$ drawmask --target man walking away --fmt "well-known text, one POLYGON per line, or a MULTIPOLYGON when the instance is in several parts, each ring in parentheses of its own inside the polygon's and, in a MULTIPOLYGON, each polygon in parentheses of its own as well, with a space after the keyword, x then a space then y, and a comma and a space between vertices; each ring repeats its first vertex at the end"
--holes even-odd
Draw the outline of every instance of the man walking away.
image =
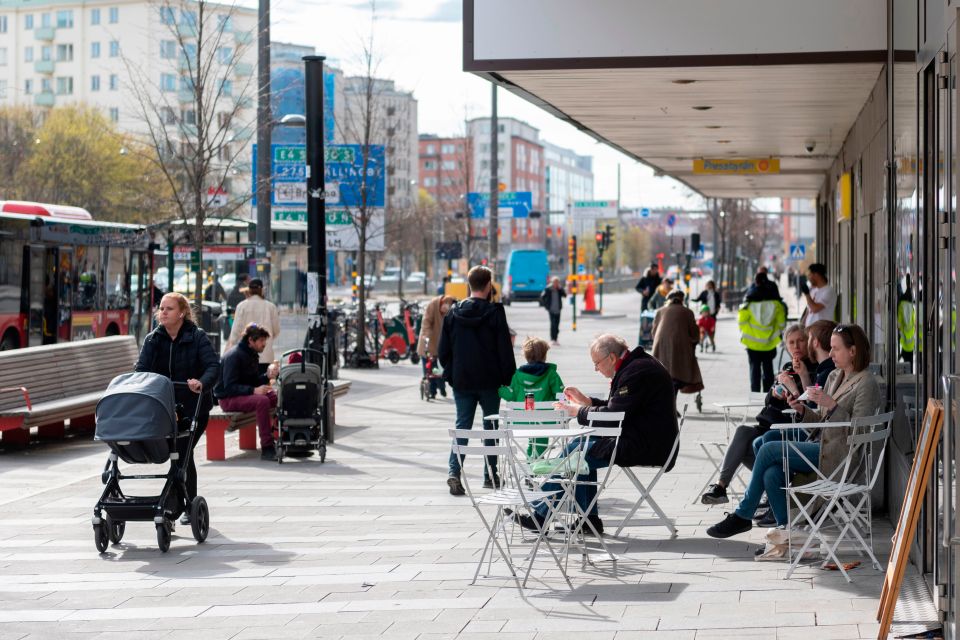
POLYGON ((657 263, 652 263, 635 287, 636 291, 641 294, 642 298, 641 305, 641 312, 647 310, 649 302, 655 291, 661 285, 661 278, 659 274, 659 267, 657 263))
MULTIPOLYGON (((472 429, 478 403, 484 415, 497 414, 500 401, 497 389, 503 385, 509 385, 516 367, 509 329, 503 305, 489 302, 493 295, 492 271, 484 266, 475 266, 469 272, 467 278, 471 296, 453 307, 444 319, 439 345, 438 356, 446 380, 451 385, 456 408, 456 429, 472 429)), ((447 484, 452 495, 465 495, 460 479, 461 461, 451 448, 447 484)), ((484 468, 484 488, 499 487, 496 456, 490 456, 484 468)), ((484 420, 483 429, 494 429, 494 423, 484 420)), ((458 444, 465 445, 468 441, 462 440, 458 444)))
POLYGON ((547 309, 550 319, 550 338, 553 345, 557 345, 562 305, 562 299, 566 297, 566 293, 563 288, 558 277, 553 277, 549 286, 545 288, 540 297, 540 302, 541 306, 547 309))
POLYGON ((803 286, 801 290, 806 300, 807 310, 804 320, 805 326, 809 326, 819 320, 834 320, 835 309, 837 298, 835 290, 828 282, 825 265, 821 263, 815 263, 808 266, 807 279, 810 286, 803 286))

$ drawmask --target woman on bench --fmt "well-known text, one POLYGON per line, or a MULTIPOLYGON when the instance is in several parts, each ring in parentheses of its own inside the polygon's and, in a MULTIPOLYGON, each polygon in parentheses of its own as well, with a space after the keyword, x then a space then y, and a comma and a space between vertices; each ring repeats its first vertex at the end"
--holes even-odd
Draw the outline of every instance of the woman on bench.
MULTIPOLYGON (((156 315, 158 326, 146 336, 135 367, 137 372, 151 372, 166 376, 175 382, 186 383, 187 387, 175 386, 175 398, 177 403, 183 407, 184 416, 193 416, 197 406, 197 402, 201 402, 196 436, 193 441, 195 447, 206 427, 212 405, 212 395, 203 391, 212 390, 219 377, 220 361, 205 332, 194 323, 191 308, 187 299, 181 293, 168 293, 162 297, 156 315)), ((193 456, 190 456, 186 479, 187 505, 197 494, 197 472, 193 456)), ((180 521, 184 525, 189 524, 189 513, 184 513, 180 521)), ((178 448, 186 448, 186 439, 178 439, 178 448)), ((184 450, 178 452, 182 458, 188 453, 184 450)))

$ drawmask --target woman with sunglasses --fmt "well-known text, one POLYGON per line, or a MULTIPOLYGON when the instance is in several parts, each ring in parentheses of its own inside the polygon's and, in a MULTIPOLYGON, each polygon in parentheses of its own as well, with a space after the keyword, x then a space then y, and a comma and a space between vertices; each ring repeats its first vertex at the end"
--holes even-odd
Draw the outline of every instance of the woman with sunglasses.
MULTIPOLYGON (((873 415, 882 403, 879 386, 869 367, 871 348, 864 331, 858 325, 838 325, 830 336, 830 355, 836 366, 823 388, 809 386, 806 390, 808 398, 817 405, 815 409, 809 408, 792 393, 788 398, 791 408, 797 411, 799 419, 804 423, 827 422, 846 422, 853 418, 873 415)), ((752 518, 762 495, 766 492, 778 526, 787 525, 786 479, 783 470, 783 448, 780 442, 769 442, 759 449, 748 487, 736 511, 727 515, 725 519, 707 530, 708 535, 717 538, 726 538, 752 529, 752 518)), ((807 441, 795 443, 786 451, 791 472, 809 472, 813 470, 806 460, 816 461, 821 473, 828 476, 839 466, 847 453, 849 428, 813 429, 807 441)))

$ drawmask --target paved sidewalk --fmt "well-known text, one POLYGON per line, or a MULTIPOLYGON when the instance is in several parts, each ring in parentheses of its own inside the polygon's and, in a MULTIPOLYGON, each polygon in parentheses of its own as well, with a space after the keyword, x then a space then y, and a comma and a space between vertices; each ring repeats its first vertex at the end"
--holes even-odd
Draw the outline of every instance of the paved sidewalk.
MULTIPOLYGON (((354 382, 350 394, 337 403, 338 432, 325 465, 314 459, 274 464, 237 449, 236 437, 228 438, 228 461, 199 464, 200 489, 211 505, 212 532, 206 545, 197 545, 184 527, 178 527, 169 554, 159 554, 151 524, 130 522, 124 541, 101 556, 95 551, 89 517, 100 490, 99 476, 107 451, 100 443, 73 441, 31 447, 27 452, 0 451, 0 639, 47 638, 164 638, 187 631, 204 640, 255 638, 335 638, 551 640, 573 637, 595 640, 745 638, 864 638, 876 636, 874 617, 882 575, 865 565, 852 572, 855 582, 849 586, 838 573, 806 568, 784 581, 784 564, 753 562, 763 530, 720 542, 705 536, 705 528, 722 518, 724 510, 693 503, 708 466, 696 441, 723 439, 723 422, 711 402, 746 396, 746 357, 737 343, 734 315, 726 314, 719 322, 718 352, 700 358, 706 384, 703 415, 691 403, 678 464, 657 486, 658 501, 676 521, 680 536, 671 540, 665 528, 629 527, 621 538, 605 538, 620 559, 616 573, 608 561, 583 571, 571 561, 571 591, 546 559, 537 564, 526 599, 505 577, 469 585, 485 537, 468 500, 448 495, 446 484, 447 430, 453 424, 453 401, 421 402, 417 390, 421 369, 406 362, 373 371, 344 371, 354 382)), ((636 338, 637 296, 623 294, 606 297, 607 311, 627 315, 623 319, 582 318, 573 335, 566 309, 558 347, 550 353, 566 383, 601 392, 607 383, 593 371, 585 345, 601 330, 636 338)), ((620 475, 599 505, 609 531, 634 500, 631 485, 620 475)), ((549 323, 542 309, 528 303, 507 309, 519 343, 527 333, 545 334, 549 323)), ((883 548, 891 533, 888 521, 877 521, 877 546, 883 548)))

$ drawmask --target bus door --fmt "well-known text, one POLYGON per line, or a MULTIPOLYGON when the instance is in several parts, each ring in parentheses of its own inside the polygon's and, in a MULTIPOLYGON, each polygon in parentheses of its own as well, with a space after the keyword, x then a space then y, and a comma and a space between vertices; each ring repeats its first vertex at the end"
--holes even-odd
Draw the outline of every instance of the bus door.
POLYGON ((45 338, 46 320, 49 314, 55 318, 56 304, 48 306, 47 302, 48 298, 54 298, 55 284, 50 284, 51 278, 46 255, 47 249, 41 246, 28 246, 24 248, 26 266, 21 275, 21 281, 24 292, 21 299, 26 301, 26 309, 22 309, 28 319, 27 334, 27 346, 35 346, 55 342, 55 335, 52 329, 49 334, 49 339, 45 338))
POLYGON ((129 269, 130 279, 130 287, 131 313, 129 327, 129 332, 140 343, 151 329, 152 310, 159 300, 153 301, 152 296, 154 290, 153 283, 152 252, 131 251, 130 256, 130 264, 129 269))

